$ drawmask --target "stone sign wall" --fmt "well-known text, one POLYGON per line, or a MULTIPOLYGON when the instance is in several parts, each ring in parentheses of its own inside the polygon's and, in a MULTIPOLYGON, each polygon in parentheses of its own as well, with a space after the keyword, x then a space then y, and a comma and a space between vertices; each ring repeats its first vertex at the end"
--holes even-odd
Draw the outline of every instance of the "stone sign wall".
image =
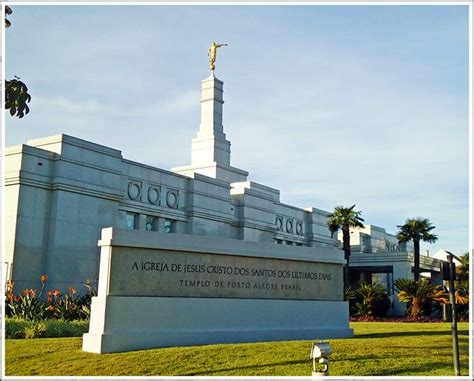
POLYGON ((105 353, 170 346, 284 340, 308 340, 351 337, 353 333, 349 326, 348 303, 343 300, 343 252, 335 248, 317 248, 249 242, 238 240, 180 234, 169 234, 111 228, 102 229, 98 295, 92 299, 89 332, 83 336, 83 351, 97 353, 105 353))
POLYGON ((110 267, 110 280, 108 294, 118 296, 154 296, 244 298, 267 299, 321 300, 342 300, 342 270, 340 265, 323 263, 226 255, 205 254, 192 252, 135 248, 123 248, 117 247, 112 253, 110 267))

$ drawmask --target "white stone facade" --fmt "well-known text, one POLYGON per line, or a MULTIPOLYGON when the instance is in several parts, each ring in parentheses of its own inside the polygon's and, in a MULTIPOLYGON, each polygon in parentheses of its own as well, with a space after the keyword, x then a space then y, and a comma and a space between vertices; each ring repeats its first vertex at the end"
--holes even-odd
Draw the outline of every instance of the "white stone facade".
MULTIPOLYGON (((374 225, 367 224, 362 228, 353 228, 350 230, 351 250, 353 252, 371 253, 408 252, 413 252, 414 247, 411 241, 407 243, 403 244, 398 243, 396 236, 385 231, 385 229, 374 225)), ((342 243, 342 231, 338 231, 338 238, 342 243)))

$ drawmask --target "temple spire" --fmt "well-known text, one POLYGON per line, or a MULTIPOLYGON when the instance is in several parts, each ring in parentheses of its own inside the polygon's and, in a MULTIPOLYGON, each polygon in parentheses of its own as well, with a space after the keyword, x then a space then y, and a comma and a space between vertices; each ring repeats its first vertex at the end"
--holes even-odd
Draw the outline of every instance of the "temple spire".
POLYGON ((214 162, 225 165, 230 165, 230 143, 226 138, 222 122, 223 118, 223 82, 212 75, 201 82, 201 118, 200 127, 196 137, 192 142, 192 156, 191 165, 205 165, 214 162))
POLYGON ((174 172, 189 176, 193 176, 194 173, 199 173, 211 177, 229 182, 235 182, 246 181, 248 172, 235 168, 230 166, 231 143, 226 138, 223 125, 223 82, 214 76, 213 71, 209 77, 201 81, 201 117, 199 130, 196 136, 192 141, 191 165, 183 167, 172 168, 174 172))

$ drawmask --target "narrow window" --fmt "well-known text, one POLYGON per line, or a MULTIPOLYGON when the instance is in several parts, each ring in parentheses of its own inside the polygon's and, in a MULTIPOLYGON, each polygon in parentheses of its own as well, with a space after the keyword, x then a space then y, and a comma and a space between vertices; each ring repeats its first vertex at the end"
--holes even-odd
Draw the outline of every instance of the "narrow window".
POLYGON ((133 213, 126 213, 126 217, 125 224, 126 229, 130 229, 132 230, 137 228, 137 215, 133 213))
POLYGON ((164 223, 163 230, 164 228, 164 233, 173 233, 174 231, 175 226, 174 221, 170 220, 165 220, 164 223))
POLYGON ((156 229, 156 218, 151 216, 147 216, 145 225, 146 231, 155 231, 156 229))

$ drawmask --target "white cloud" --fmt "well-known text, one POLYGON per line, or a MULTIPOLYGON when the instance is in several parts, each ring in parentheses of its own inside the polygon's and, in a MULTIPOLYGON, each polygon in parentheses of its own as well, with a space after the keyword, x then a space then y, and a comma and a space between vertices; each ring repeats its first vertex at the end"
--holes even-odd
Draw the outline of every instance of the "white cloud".
POLYGON ((97 100, 93 99, 79 100, 75 100, 69 99, 63 96, 59 96, 48 98, 49 97, 36 96, 34 99, 35 108, 40 109, 44 109, 55 110, 56 113, 61 112, 65 113, 78 114, 88 113, 101 112, 105 111, 106 107, 103 103, 101 103, 97 100))

